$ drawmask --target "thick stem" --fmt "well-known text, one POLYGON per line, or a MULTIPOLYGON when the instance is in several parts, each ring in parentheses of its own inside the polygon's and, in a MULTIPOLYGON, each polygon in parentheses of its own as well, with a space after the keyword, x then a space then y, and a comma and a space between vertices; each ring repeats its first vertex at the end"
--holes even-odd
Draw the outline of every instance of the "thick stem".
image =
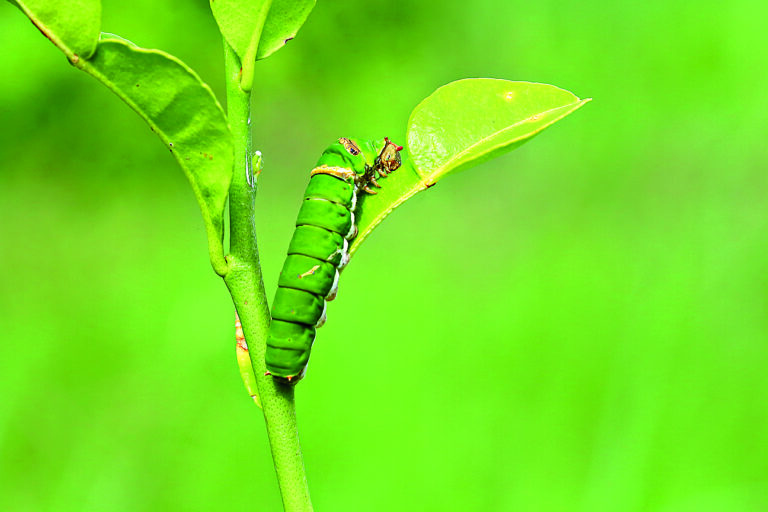
POLYGON ((241 64, 237 56, 225 41, 225 52, 228 117, 235 144, 235 159, 234 174, 230 191, 230 253, 228 257, 229 268, 225 280, 240 318, 249 349, 265 420, 275 468, 284 506, 286 512, 312 512, 300 446, 296 421, 293 387, 276 383, 272 377, 265 375, 266 370, 264 360, 270 316, 259 260, 254 223, 254 202, 256 190, 255 173, 251 166, 252 153, 250 131, 250 93, 240 89, 241 64))

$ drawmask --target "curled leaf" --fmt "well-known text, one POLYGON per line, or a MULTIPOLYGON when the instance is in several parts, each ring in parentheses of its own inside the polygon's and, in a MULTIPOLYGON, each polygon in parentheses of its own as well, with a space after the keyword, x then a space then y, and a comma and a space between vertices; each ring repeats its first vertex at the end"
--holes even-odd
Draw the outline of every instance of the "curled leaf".
POLYGON ((100 6, 98 2, 82 0, 64 1, 20 0, 18 5, 33 18, 33 22, 68 56, 73 65, 98 79, 140 115, 157 134, 174 156, 188 178, 202 211, 207 233, 211 261, 216 272, 223 275, 227 268, 223 246, 224 212, 233 170, 233 141, 223 110, 211 90, 192 69, 176 58, 159 50, 143 49, 126 40, 110 34, 102 34, 101 39, 94 42, 91 34, 94 24, 98 25, 100 6), (82 7, 88 18, 81 33, 80 25, 71 22, 66 8, 82 7))
POLYGON ((97 78, 139 114, 159 136, 173 154, 187 176, 201 208, 206 228, 211 262, 217 273, 223 275, 227 269, 223 245, 224 221, 223 216, 233 170, 233 141, 223 110, 211 90, 192 69, 176 58, 162 51, 139 48, 126 40, 110 34, 99 35, 101 5, 98 0, 12 0, 53 43, 66 54, 73 65, 97 78))
POLYGON ((102 82, 141 116, 157 134, 174 156, 189 180, 202 211, 208 237, 211 260, 215 270, 221 274, 226 271, 223 244, 223 216, 232 175, 233 157, 233 142, 223 110, 209 87, 187 66, 175 57, 158 50, 144 49, 116 36, 105 34, 99 43, 94 57, 76 65, 102 82))

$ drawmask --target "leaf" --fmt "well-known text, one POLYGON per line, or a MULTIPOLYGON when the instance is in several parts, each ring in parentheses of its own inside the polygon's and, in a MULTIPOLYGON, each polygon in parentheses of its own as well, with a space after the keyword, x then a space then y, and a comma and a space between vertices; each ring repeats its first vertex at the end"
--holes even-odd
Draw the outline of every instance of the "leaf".
POLYGON ((246 92, 251 89, 255 61, 266 58, 285 45, 287 41, 293 39, 315 5, 315 0, 210 0, 211 9, 221 32, 229 45, 233 48, 240 59, 243 66, 241 86, 246 92))
POLYGON ((315 5, 315 0, 273 0, 271 8, 263 29, 256 58, 258 60, 268 57, 281 48, 289 41, 295 37, 298 31, 305 22, 315 5))
POLYGON ((174 156, 189 180, 202 211, 207 233, 212 266, 220 274, 226 273, 223 244, 223 216, 233 169, 233 142, 223 110, 209 87, 190 68, 174 57, 158 50, 144 49, 114 35, 104 34, 92 59, 82 60, 75 65, 101 81, 141 116, 157 134, 174 156))
POLYGON ((555 122, 569 114, 590 100, 581 100, 570 92, 551 85, 526 82, 516 82, 494 79, 465 79, 450 83, 440 88, 418 105, 411 114, 408 124, 407 146, 414 157, 413 162, 419 174, 427 184, 433 184, 445 175, 467 168, 516 148, 555 122))
POLYGON ((554 123, 584 105, 590 99, 582 100, 569 92, 551 85, 493 79, 465 79, 450 83, 436 90, 413 110, 408 123, 406 144, 410 158, 404 153, 402 167, 379 182, 382 186, 376 195, 363 197, 359 207, 357 223, 359 232, 349 251, 354 252, 376 226, 395 208, 417 193, 430 187, 446 175, 463 170, 516 148, 554 123))
POLYGON ((233 169, 233 141, 223 110, 209 87, 183 62, 164 52, 140 48, 126 40, 110 34, 99 35, 101 7, 99 0, 12 0, 50 40, 65 53, 73 65, 97 78, 129 105, 145 120, 172 152, 188 178, 201 208, 206 228, 211 262, 216 272, 223 276, 227 269, 223 245, 224 211, 233 169))
POLYGON ((94 52, 99 39, 101 20, 101 4, 99 0, 8 0, 26 14, 34 25, 50 40, 66 54, 70 61, 89 58, 94 52))

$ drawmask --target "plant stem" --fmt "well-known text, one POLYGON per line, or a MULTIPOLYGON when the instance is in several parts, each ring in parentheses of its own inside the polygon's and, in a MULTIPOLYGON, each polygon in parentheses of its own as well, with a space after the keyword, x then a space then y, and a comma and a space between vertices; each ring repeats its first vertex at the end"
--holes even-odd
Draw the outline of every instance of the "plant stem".
POLYGON ((250 92, 244 92, 240 87, 241 63, 232 48, 224 40, 225 56, 228 118, 235 145, 234 173, 229 195, 230 207, 230 253, 227 257, 229 268, 224 278, 240 318, 249 349, 264 415, 275 468, 285 512, 311 512, 312 510, 297 430, 293 387, 278 383, 272 377, 265 375, 266 370, 264 360, 270 316, 259 260, 254 221, 256 185, 255 180, 256 173, 251 167, 252 154, 250 128, 250 92))

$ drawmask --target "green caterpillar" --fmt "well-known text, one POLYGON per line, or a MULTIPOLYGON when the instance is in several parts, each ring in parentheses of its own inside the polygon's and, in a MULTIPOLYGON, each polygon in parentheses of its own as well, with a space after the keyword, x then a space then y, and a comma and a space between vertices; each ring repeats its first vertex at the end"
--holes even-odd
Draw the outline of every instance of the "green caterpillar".
POLYGON ((300 380, 304 375, 317 328, 324 324, 326 301, 334 300, 337 290, 339 273, 349 261, 348 245, 357 234, 354 213, 359 195, 364 193, 375 194, 371 186, 378 187, 377 178, 384 177, 401 167, 401 147, 388 140, 359 142, 348 138, 341 138, 325 150, 312 172, 296 222, 296 227, 280 277, 272 309, 272 321, 268 336, 265 360, 268 374, 292 382, 300 380))

